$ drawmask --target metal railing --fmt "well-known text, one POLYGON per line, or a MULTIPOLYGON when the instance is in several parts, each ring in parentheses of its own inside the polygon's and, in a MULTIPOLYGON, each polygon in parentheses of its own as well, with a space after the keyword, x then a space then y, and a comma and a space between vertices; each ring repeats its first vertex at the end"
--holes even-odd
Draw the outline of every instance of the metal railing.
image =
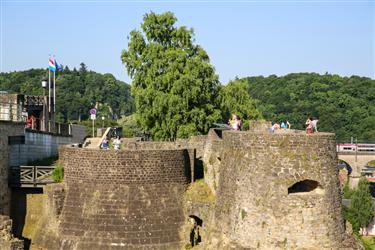
POLYGON ((54 183, 54 181, 52 178, 52 173, 55 167, 53 166, 11 166, 9 173, 9 187, 39 187, 43 186, 47 184, 54 183))

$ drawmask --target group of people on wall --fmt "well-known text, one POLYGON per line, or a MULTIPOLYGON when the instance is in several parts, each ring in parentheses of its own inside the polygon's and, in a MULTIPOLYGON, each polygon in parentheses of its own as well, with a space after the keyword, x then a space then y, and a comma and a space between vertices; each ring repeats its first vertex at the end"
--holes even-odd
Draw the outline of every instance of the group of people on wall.
MULTIPOLYGON (((239 116, 235 114, 234 113, 230 119, 229 118, 228 125, 230 129, 239 131, 242 130, 242 122, 239 116)), ((307 134, 311 134, 315 132, 318 132, 317 128, 317 124, 319 120, 309 116, 305 123, 306 127, 306 132, 307 134)), ((288 120, 286 120, 281 122, 281 124, 277 123, 273 123, 270 129, 269 128, 270 133, 274 133, 276 130, 281 129, 285 129, 283 130, 290 129, 291 125, 288 120)))
MULTIPOLYGON (((243 129, 243 125, 241 120, 239 116, 235 114, 233 114, 231 118, 230 118, 228 122, 228 126, 231 130, 240 131, 243 129)), ((309 134, 316 132, 318 132, 317 129, 317 124, 318 120, 311 117, 309 117, 306 121, 305 123, 306 127, 306 133, 309 134)), ((291 125, 288 120, 286 120, 281 122, 281 124, 277 123, 273 123, 272 127, 269 129, 270 133, 274 133, 277 130, 282 129, 286 130, 291 128, 291 125)), ((121 141, 120 136, 116 136, 113 140, 112 143, 113 149, 117 150, 121 148, 121 141)), ((100 148, 106 150, 110 148, 109 142, 107 138, 104 138, 101 144, 100 148)))
MULTIPOLYGON (((116 136, 113 140, 112 143, 113 149, 118 150, 121 148, 121 141, 120 136, 116 136)), ((109 140, 106 138, 104 138, 101 143, 100 148, 106 150, 110 149, 110 147, 109 140)))
POLYGON ((281 124, 277 123, 273 123, 272 127, 270 128, 270 132, 272 133, 279 129, 290 129, 291 127, 291 125, 288 120, 284 120, 286 121, 282 121, 281 124))

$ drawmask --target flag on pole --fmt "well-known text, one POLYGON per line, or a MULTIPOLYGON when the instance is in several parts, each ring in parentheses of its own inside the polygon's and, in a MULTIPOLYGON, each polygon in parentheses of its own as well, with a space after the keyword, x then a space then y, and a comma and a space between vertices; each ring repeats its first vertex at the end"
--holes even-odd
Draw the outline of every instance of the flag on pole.
POLYGON ((55 62, 56 69, 57 71, 62 70, 62 67, 60 63, 59 65, 55 59, 54 63, 55 62))
POLYGON ((56 70, 55 60, 53 59, 49 59, 49 70, 53 72, 57 71, 56 70))

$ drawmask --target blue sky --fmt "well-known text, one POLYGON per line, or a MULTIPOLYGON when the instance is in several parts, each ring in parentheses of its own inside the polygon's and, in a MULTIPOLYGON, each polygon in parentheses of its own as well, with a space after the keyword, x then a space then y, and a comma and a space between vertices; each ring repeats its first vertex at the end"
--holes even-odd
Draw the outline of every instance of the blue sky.
POLYGON ((140 28, 143 16, 147 12, 152 11, 159 13, 166 11, 173 11, 178 19, 178 25, 183 25, 194 29, 196 43, 200 44, 208 53, 217 73, 224 84, 236 77, 273 74, 282 75, 294 72, 305 72, 332 73, 344 76, 357 75, 375 78, 374 59, 375 55, 374 46, 374 18, 375 4, 373 0, 367 1, 301 1, 297 0, 281 1, 253 1, 249 0, 227 1, 159 1, 155 0, 141 1, 118 0, 114 1, 32 0, 0 0, 1 34, 0 71, 5 72, 47 67, 48 54, 55 54, 59 62, 70 67, 78 67, 82 61, 92 70, 102 73, 113 73, 118 79, 131 83, 120 60, 121 51, 127 47, 127 37, 131 30, 140 28))

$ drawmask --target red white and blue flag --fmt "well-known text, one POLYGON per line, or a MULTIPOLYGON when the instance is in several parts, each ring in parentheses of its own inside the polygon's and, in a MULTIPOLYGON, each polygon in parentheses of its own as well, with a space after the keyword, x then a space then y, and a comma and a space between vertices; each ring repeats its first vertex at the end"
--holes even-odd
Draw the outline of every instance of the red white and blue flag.
POLYGON ((60 70, 61 72, 62 68, 62 65, 57 63, 56 59, 55 62, 56 70, 59 71, 60 70))
POLYGON ((53 72, 57 71, 56 70, 55 60, 53 59, 49 59, 49 70, 53 72))

